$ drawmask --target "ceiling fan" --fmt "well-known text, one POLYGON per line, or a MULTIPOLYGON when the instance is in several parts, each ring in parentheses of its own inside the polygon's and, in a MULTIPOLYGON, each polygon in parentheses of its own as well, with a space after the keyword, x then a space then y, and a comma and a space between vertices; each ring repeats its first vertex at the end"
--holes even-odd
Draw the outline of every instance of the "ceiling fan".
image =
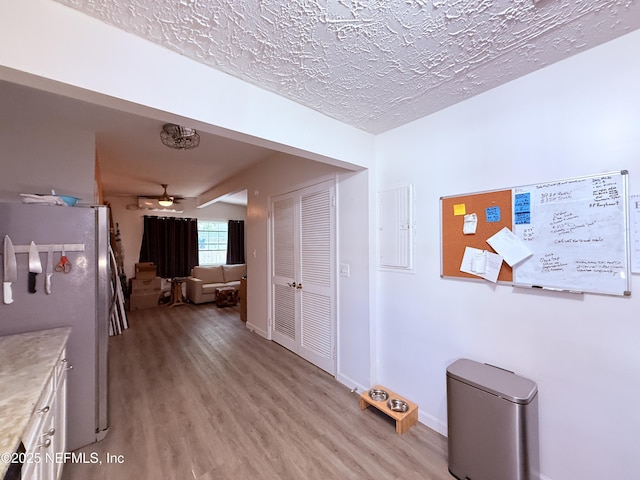
POLYGON ((174 200, 177 204, 181 198, 176 197, 168 195, 167 190, 168 185, 166 184, 161 184, 161 185, 164 189, 164 191, 162 195, 161 195, 157 198, 159 205, 164 206, 162 207, 167 207, 171 206, 174 202, 174 200))
POLYGON ((179 204, 183 197, 176 196, 170 196, 167 191, 168 184, 161 184, 164 190, 162 194, 158 196, 150 196, 140 197, 142 198, 155 201, 161 207, 167 208, 172 206, 174 204, 179 204))

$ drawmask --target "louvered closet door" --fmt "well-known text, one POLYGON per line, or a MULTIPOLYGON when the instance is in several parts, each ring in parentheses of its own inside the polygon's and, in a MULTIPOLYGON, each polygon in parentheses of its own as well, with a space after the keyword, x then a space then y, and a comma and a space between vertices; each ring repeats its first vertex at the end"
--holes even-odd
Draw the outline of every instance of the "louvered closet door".
POLYGON ((300 330, 300 355, 311 362, 330 373, 335 374, 334 350, 335 336, 335 317, 333 303, 333 272, 335 268, 334 255, 333 225, 332 190, 321 186, 318 190, 308 189, 300 198, 300 241, 301 245, 300 266, 300 309, 301 315, 300 330))
POLYGON ((335 376, 335 334, 336 330, 335 311, 335 223, 334 190, 331 183, 323 183, 273 200, 272 206, 272 339, 335 376))
POLYGON ((297 276, 296 265, 298 261, 295 220, 294 197, 286 196, 272 202, 272 263, 271 267, 272 275, 272 337, 274 341, 297 353, 299 341, 299 309, 296 303, 296 289, 291 286, 297 276))

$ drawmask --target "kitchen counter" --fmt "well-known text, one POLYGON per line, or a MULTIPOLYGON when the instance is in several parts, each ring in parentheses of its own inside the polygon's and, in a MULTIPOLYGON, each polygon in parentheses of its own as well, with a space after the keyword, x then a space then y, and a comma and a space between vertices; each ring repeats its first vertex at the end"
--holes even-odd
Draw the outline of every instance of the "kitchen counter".
MULTIPOLYGON (((72 328, 56 328, 0 337, 0 455, 15 452, 35 410, 36 404, 53 372, 58 358, 65 346, 72 328)), ((0 478, 3 478, 9 465, 0 457, 0 478)))

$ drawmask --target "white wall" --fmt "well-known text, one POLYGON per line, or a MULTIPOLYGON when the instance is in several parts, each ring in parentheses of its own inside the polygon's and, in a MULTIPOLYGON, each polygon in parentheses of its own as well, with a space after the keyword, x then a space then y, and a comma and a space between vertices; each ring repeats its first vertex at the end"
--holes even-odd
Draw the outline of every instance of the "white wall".
POLYGON ((126 208, 137 205, 137 197, 106 196, 105 201, 110 204, 114 224, 118 224, 121 240, 124 262, 124 270, 128 279, 135 277, 135 265, 139 260, 139 256, 144 227, 144 216, 170 216, 186 218, 196 218, 200 220, 222 221, 233 220, 246 220, 246 207, 224 203, 216 203, 204 208, 196 208, 196 200, 192 198, 186 198, 180 203, 184 213, 154 212, 126 208))
POLYGON ((352 388, 357 387, 361 392, 372 386, 371 358, 375 351, 372 342, 375 338, 375 333, 372 329, 371 316, 375 309, 373 305, 370 285, 371 277, 375 272, 371 262, 374 255, 373 243, 369 239, 371 220, 368 214, 370 203, 369 195, 371 178, 369 170, 360 172, 347 172, 337 175, 337 196, 338 200, 337 231, 338 265, 346 265, 349 269, 349 277, 343 276, 338 268, 338 349, 337 380, 352 388))
POLYGON ((54 125, 41 125, 30 119, 7 117, 0 108, 0 202, 22 202, 21 193, 36 194, 49 194, 53 188, 58 195, 69 195, 81 198, 80 202, 86 204, 96 204, 95 173, 95 136, 93 132, 64 128, 54 125))
POLYGON ((631 193, 640 192, 637 167, 640 154, 640 62, 636 61, 640 45, 640 32, 635 32, 498 88, 463 103, 377 137, 377 189, 404 181, 414 183, 416 195, 416 274, 379 272, 378 359, 379 382, 419 403, 422 421, 446 434, 446 367, 462 356, 504 367, 537 382, 539 391, 541 470, 545 477, 555 480, 577 479, 634 478, 639 472, 640 392, 640 291, 635 285, 631 298, 532 291, 485 283, 440 278, 439 197, 521 185, 629 168, 631 193))

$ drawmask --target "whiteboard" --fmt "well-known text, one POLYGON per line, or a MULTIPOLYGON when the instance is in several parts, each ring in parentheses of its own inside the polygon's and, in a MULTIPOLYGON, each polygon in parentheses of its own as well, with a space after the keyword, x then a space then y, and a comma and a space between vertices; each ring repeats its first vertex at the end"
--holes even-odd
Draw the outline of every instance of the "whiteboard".
POLYGON ((630 240, 631 262, 631 269, 632 273, 640 273, 640 194, 629 195, 630 206, 629 210, 630 218, 629 222, 630 226, 630 240))
POLYGON ((631 295, 627 178, 627 171, 622 171, 513 188, 513 231, 534 254, 513 268, 513 285, 571 291, 621 295, 631 295))

